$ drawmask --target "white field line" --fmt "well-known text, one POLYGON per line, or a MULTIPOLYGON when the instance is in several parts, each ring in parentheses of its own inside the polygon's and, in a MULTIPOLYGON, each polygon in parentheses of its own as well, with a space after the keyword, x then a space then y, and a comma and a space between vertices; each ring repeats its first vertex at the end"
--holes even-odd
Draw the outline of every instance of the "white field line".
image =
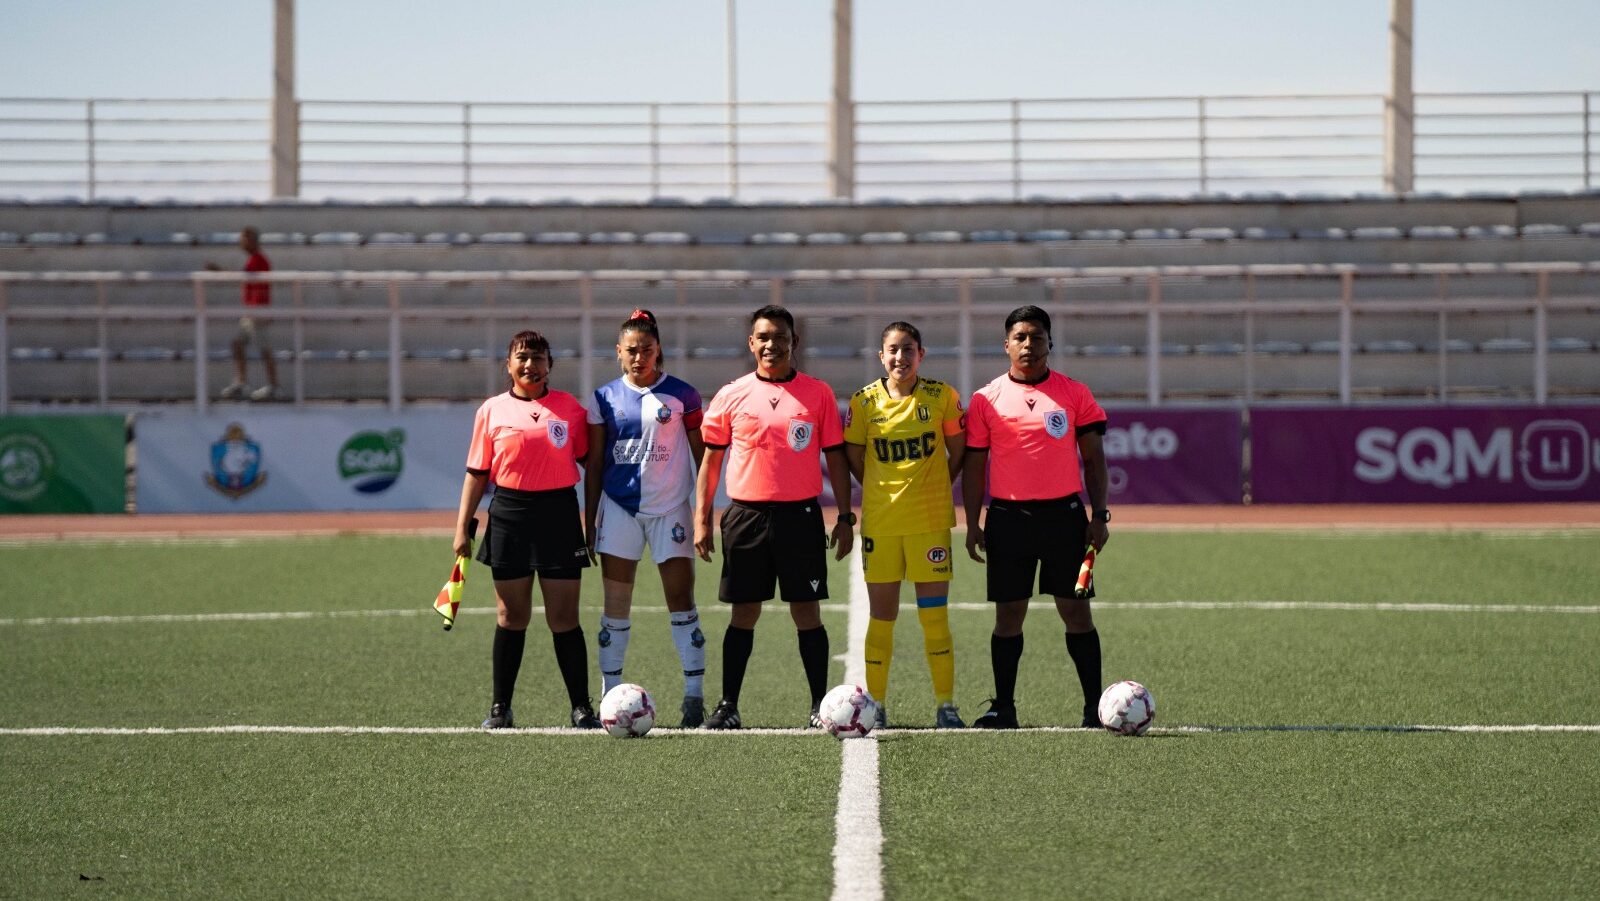
MULTIPOLYGON (((871 734, 865 738, 843 741, 840 784, 835 819, 835 844, 832 851, 833 871, 832 901, 881 901, 884 896, 882 877, 882 855, 883 837, 879 809, 879 759, 877 736, 871 734)), ((865 684, 864 644, 869 618, 869 609, 859 545, 850 555, 848 621, 845 682, 865 684)))
MULTIPOLYGON (((569 727, 524 727, 502 730, 486 730, 471 726, 367 726, 222 725, 187 727, 0 727, 0 736, 33 737, 222 735, 241 734, 330 735, 483 735, 494 741, 510 736, 562 736, 576 738, 610 737, 601 730, 580 730, 569 727)), ((1277 732, 1294 733, 1452 733, 1475 734, 1539 733, 1579 733, 1600 734, 1599 724, 1285 724, 1281 725, 1183 725, 1151 728, 1150 734, 1217 734, 1277 732)), ((892 740, 900 735, 939 738, 955 736, 1001 736, 1018 733, 1049 733, 1105 740, 1125 740, 1096 730, 1059 726, 1040 726, 1008 731, 891 728, 874 732, 892 740)), ((817 730, 805 728, 752 728, 717 732, 700 729, 657 727, 644 739, 681 738, 737 739, 743 736, 819 736, 817 730)), ((843 742, 844 747, 876 748, 876 742, 870 739, 843 742)))
MULTIPOLYGON (((1164 601, 1094 601, 1096 610, 1242 610, 1287 611, 1297 610, 1373 612, 1510 614, 1516 613, 1600 615, 1600 605, 1476 604, 1413 602, 1223 601, 1182 600, 1164 601)), ((112 625, 148 623, 184 623, 438 616, 428 607, 392 609, 208 613, 9 618, 0 618, 0 626, 112 625)), ((982 602, 953 602, 948 608, 960 611, 990 611, 992 606, 982 602)), ((631 611, 636 614, 661 614, 669 612, 663 605, 635 605, 631 611)), ((462 607, 457 615, 489 615, 496 612, 493 607, 462 607)), ((828 612, 850 612, 850 604, 825 604, 821 607, 828 612)), ((1054 609, 1053 601, 1036 601, 1029 605, 1033 609, 1054 609)), ((848 655, 835 655, 847 661, 859 658, 860 646, 853 646, 848 655)), ((728 608, 721 604, 701 608, 702 613, 726 612, 728 608)), ((847 680, 863 682, 862 676, 849 677, 847 672, 847 680)), ((542 606, 534 606, 533 613, 542 614, 542 606)))

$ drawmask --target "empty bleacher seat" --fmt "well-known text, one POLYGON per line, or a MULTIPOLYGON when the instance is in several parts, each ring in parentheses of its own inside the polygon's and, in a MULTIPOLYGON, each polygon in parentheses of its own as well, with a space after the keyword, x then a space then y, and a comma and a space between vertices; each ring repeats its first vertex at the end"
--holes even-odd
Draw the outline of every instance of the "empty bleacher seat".
POLYGON ((750 243, 756 245, 797 245, 803 242, 799 234, 791 232, 771 232, 769 233, 758 233, 750 235, 750 243))
POLYGON ((1574 232, 1571 228, 1563 224, 1547 223, 1536 223, 1522 226, 1521 233, 1526 238, 1559 237, 1569 236, 1574 232))
POLYGON ((306 235, 299 232, 264 232, 259 235, 260 244, 268 246, 302 245, 307 243, 306 235))
POLYGON ((1219 356, 1236 355, 1242 353, 1244 349, 1243 344, 1238 342, 1223 341, 1195 344, 1194 351, 1197 355, 1208 356, 1219 356))
POLYGON ((1180 239, 1184 236, 1181 231, 1175 228, 1139 228, 1131 231, 1131 237, 1136 240, 1175 240, 1180 239))
POLYGON ((1316 341, 1310 343, 1307 348, 1310 353, 1317 354, 1336 354, 1341 352, 1341 341, 1334 339, 1325 339, 1316 341))
POLYGON ((30 244, 49 246, 69 246, 81 243, 81 237, 75 233, 67 232, 35 232, 27 235, 26 241, 30 244))
POLYGON ((321 232, 311 235, 310 243, 314 245, 358 245, 362 243, 362 237, 358 232, 344 231, 335 232, 321 232))
POLYGON ((811 245, 846 245, 851 243, 850 237, 844 233, 836 232, 819 232, 807 234, 804 239, 805 243, 811 245))
POLYGON ((1025 232, 1022 237, 1026 242, 1037 243, 1063 242, 1073 239, 1073 234, 1069 230, 1061 229, 1041 229, 1025 232))
POLYGON ((1361 350, 1366 353, 1377 354, 1403 354, 1416 353, 1419 349, 1416 343, 1408 340, 1400 339, 1384 339, 1370 341, 1363 344, 1361 350))
POLYGON ((1345 229, 1334 227, 1328 228, 1314 227, 1312 228, 1303 228, 1295 230, 1295 238, 1302 240, 1343 240, 1347 238, 1348 234, 1345 229))
POLYGON ((528 236, 522 232, 491 232, 482 234, 478 238, 479 243, 488 244, 514 245, 528 243, 528 236))
POLYGON ((1222 241, 1234 239, 1236 233, 1232 228, 1222 227, 1199 227, 1190 229, 1184 234, 1187 238, 1199 240, 1222 241))
POLYGON ((473 237, 465 232, 431 232, 422 236, 421 243, 428 244, 439 244, 461 246, 468 245, 473 242, 473 237))
POLYGON ((1417 239, 1456 239, 1461 237, 1461 231, 1457 227, 1446 225, 1422 225, 1410 228, 1407 233, 1410 238, 1417 239))
POLYGON ((587 236, 587 243, 601 245, 617 245, 637 243, 638 239, 636 233, 628 231, 609 231, 605 232, 594 232, 587 236))
POLYGON ((378 232, 368 236, 367 243, 371 245, 410 245, 418 243, 415 233, 406 232, 378 232))
POLYGON ((1463 236, 1470 239, 1504 239, 1517 237, 1518 231, 1514 226, 1504 225, 1489 225, 1485 226, 1470 226, 1462 230, 1463 236))
POLYGON ((1184 343, 1168 342, 1163 342, 1160 346, 1160 354, 1163 356, 1181 356, 1193 353, 1193 349, 1192 345, 1184 343))
MULTIPOLYGON (((549 245, 571 245, 583 243, 583 235, 577 232, 565 231, 554 231, 550 232, 538 232, 533 237, 533 243, 549 245)), ((484 235, 479 238, 480 242, 487 243, 516 243, 509 241, 485 241, 490 236, 484 235)))
POLYGON ((1306 349, 1304 344, 1296 341, 1276 339, 1258 341, 1253 348, 1256 353, 1271 354, 1297 354, 1304 353, 1306 349))
POLYGON ((705 246, 741 246, 748 243, 748 238, 745 234, 725 233, 709 233, 696 236, 695 243, 705 246))
POLYGON ((1090 229, 1077 232, 1077 238, 1081 240, 1096 241, 1121 241, 1126 237, 1126 233, 1120 229, 1090 229))
POLYGON ((123 350, 119 355, 122 360, 132 362, 164 362, 177 360, 179 356, 177 351, 171 348, 161 347, 136 347, 123 350))
POLYGON ((1391 226, 1364 226, 1355 228, 1350 231, 1350 237, 1359 240, 1394 240, 1403 237, 1403 233, 1400 228, 1391 226))
POLYGON ((915 234, 913 238, 917 243, 961 243, 964 239, 964 235, 958 231, 928 231, 915 234))
MULTIPOLYGON (((1476 352, 1477 347, 1475 343, 1466 339, 1450 338, 1445 341, 1443 345, 1444 352, 1448 354, 1459 354, 1476 352)), ((1421 349, 1424 353, 1435 354, 1440 351, 1440 343, 1435 339, 1422 342, 1421 349)))
POLYGON ((893 244, 903 244, 908 242, 909 238, 906 233, 898 231, 880 231, 876 232, 867 232, 860 235, 859 239, 862 244, 874 245, 893 244))
POLYGON ((1548 340, 1547 349, 1551 352, 1567 353, 1572 352, 1586 352, 1594 348, 1594 344, 1587 339, 1576 337, 1556 337, 1548 340))
POLYGON ((1288 240, 1294 237, 1293 232, 1288 229, 1275 227, 1246 227, 1241 233, 1244 238, 1251 240, 1288 240))
POLYGON ((1083 346, 1080 351, 1082 355, 1096 357, 1120 357, 1135 355, 1133 346, 1125 344, 1095 344, 1083 346))
POLYGON ((680 231, 652 231, 643 235, 641 239, 642 243, 654 245, 687 245, 691 243, 690 235, 680 231))
POLYGON ((1486 353, 1530 353, 1533 349, 1532 342, 1524 338, 1505 337, 1483 340, 1479 346, 1479 351, 1486 353))
POLYGON ((1600 222, 1590 222, 1582 224, 1579 228, 1580 233, 1588 237, 1600 237, 1600 222))
POLYGON ((987 229, 974 231, 969 234, 969 240, 976 243, 1011 243, 1017 241, 1017 233, 1011 230, 1001 229, 987 229))

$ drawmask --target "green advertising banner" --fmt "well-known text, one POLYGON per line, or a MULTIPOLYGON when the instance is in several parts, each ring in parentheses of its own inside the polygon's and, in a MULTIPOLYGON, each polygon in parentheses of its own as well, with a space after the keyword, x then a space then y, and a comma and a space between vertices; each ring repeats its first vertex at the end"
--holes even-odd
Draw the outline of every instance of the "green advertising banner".
POLYGON ((122 415, 0 415, 0 514, 29 513, 123 513, 126 508, 126 423, 122 415))

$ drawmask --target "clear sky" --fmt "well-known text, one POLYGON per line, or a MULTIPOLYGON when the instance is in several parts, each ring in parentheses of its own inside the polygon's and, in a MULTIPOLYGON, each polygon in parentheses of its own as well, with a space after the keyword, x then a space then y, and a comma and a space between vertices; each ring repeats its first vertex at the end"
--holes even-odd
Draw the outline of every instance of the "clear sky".
MULTIPOLYGON (((1126 4, 1075 0, 859 0, 855 4, 855 91, 859 100, 1297 93, 1383 93, 1388 78, 1387 0, 1156 0, 1126 4)), ((298 17, 298 95, 305 99, 721 101, 725 96, 724 0, 546 2, 534 0, 299 0, 298 17)), ((0 97, 265 97, 270 94, 272 0, 0 0, 0 97)), ((1595 0, 1416 0, 1415 86, 1418 91, 1600 90, 1600 3, 1595 0)), ((738 6, 739 95, 742 100, 824 100, 831 76, 831 0, 743 0, 738 6)))

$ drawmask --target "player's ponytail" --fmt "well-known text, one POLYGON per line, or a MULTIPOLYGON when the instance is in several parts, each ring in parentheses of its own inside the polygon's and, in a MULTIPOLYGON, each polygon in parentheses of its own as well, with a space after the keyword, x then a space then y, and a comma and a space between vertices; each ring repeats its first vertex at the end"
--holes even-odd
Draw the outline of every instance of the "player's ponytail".
POLYGON ((664 368, 665 353, 661 340, 658 326, 655 315, 647 309, 639 308, 632 311, 629 317, 622 325, 619 331, 619 341, 630 332, 647 335, 657 343, 658 352, 655 368, 658 373, 664 368))

